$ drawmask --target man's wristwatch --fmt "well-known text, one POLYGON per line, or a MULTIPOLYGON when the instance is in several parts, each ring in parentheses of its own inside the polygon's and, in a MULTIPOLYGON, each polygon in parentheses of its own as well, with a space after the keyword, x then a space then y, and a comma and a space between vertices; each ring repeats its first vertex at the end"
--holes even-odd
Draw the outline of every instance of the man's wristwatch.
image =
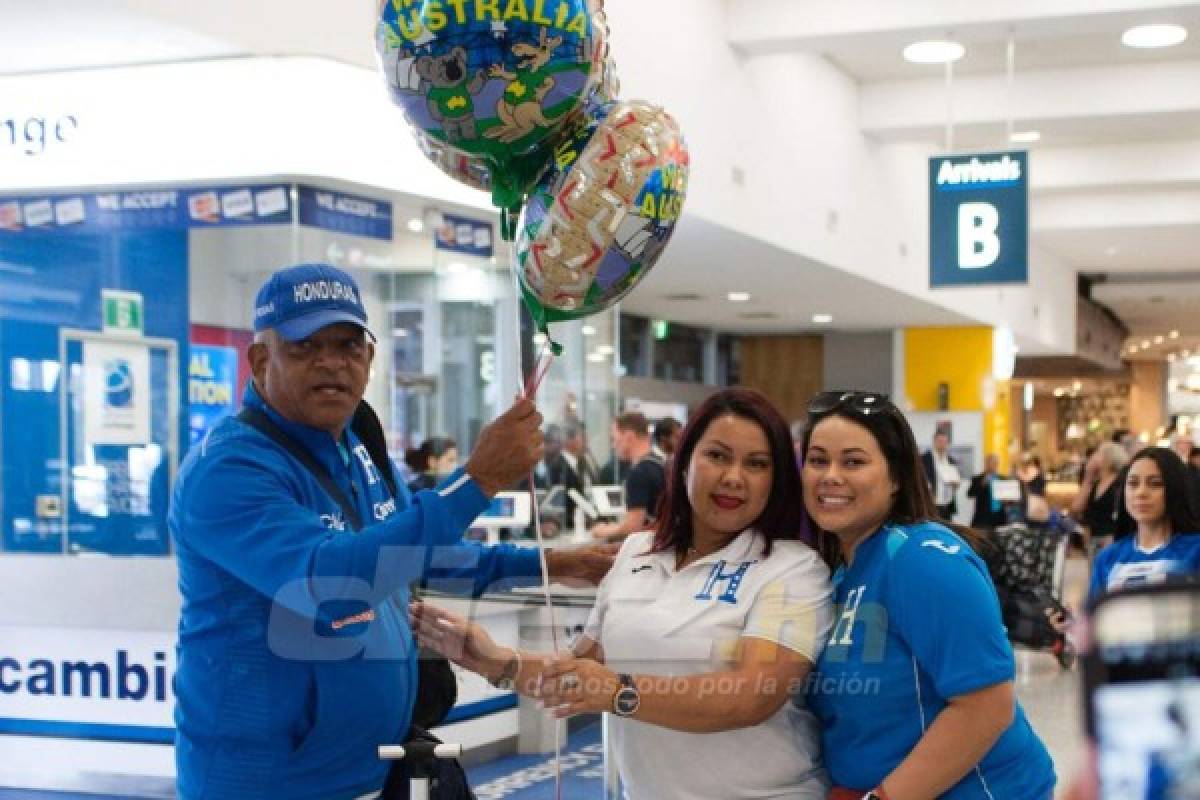
POLYGON ((489 681, 494 688, 512 692, 515 688, 515 682, 520 666, 520 659, 518 651, 514 650, 512 656, 506 663, 500 674, 495 678, 489 681))
POLYGON ((882 787, 882 785, 866 793, 861 800, 889 800, 882 787))
POLYGON ((640 695, 631 675, 623 673, 618 675, 620 686, 613 700, 613 714, 622 717, 629 717, 636 713, 640 707, 640 695))

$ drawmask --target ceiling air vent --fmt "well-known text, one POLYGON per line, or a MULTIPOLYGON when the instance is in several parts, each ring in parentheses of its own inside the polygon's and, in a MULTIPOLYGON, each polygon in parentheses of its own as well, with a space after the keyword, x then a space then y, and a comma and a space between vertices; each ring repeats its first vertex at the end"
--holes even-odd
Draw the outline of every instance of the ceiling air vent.
POLYGON ((778 314, 772 312, 760 311, 758 312, 751 312, 741 313, 737 316, 741 319, 753 321, 754 320, 769 320, 778 318, 778 314))
POLYGON ((662 295, 662 299, 671 302, 695 302, 704 299, 700 294, 684 292, 686 293, 682 293, 668 294, 662 295))

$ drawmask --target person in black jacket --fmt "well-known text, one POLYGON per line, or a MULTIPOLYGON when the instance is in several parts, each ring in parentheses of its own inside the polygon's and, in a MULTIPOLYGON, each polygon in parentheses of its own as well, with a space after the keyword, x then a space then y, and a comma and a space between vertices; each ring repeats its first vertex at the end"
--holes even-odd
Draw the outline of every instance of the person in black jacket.
POLYGON ((1194 437, 1189 434, 1176 434, 1171 441, 1172 448, 1180 457, 1183 461, 1188 473, 1188 485, 1191 504, 1196 511, 1200 514, 1200 460, 1200 447, 1196 447, 1194 437))
POLYGON ((932 448, 922 453, 921 460, 927 482, 934 497, 936 508, 940 518, 947 521, 952 520, 957 511, 956 493, 961 481, 959 477, 959 464, 949 453, 950 436, 945 432, 939 430, 933 437, 932 448))
POLYGON ((978 529, 990 529, 1002 526, 1006 521, 1006 514, 1003 503, 993 498, 992 483, 999 478, 998 470, 999 460, 996 454, 988 454, 985 458, 985 467, 983 472, 973 477, 968 490, 968 496, 975 499, 975 505, 970 527, 978 529))

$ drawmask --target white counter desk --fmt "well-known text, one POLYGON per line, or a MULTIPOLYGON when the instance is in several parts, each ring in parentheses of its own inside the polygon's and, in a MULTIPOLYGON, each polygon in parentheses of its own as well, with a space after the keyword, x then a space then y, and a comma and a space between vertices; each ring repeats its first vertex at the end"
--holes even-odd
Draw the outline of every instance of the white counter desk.
MULTIPOLYGON (((94 792, 134 797, 172 797, 174 784, 174 697, 171 689, 179 608, 176 565, 173 558, 44 557, 0 554, 0 584, 4 589, 0 615, 0 679, 6 688, 37 670, 52 670, 54 687, 71 686, 75 690, 43 694, 0 691, 0 786, 94 792), (60 674, 72 670, 70 682, 60 674)), ((511 750, 515 742, 530 752, 553 751, 553 730, 547 717, 531 703, 521 704, 513 693, 496 690, 478 676, 460 672, 459 702, 438 734, 477 752, 475 758, 511 750)), ((437 603, 474 615, 502 642, 549 651, 549 631, 539 590, 474 599, 437 598, 437 603)), ((564 588, 554 599, 564 642, 583 629, 593 594, 564 588)), ((553 540, 554 546, 570 546, 566 538, 553 540)))

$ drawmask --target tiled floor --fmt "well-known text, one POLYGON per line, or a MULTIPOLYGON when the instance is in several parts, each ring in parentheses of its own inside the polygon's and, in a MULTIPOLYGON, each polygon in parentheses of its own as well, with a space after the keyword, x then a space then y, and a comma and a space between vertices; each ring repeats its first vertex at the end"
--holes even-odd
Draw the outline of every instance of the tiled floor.
MULTIPOLYGON (((1063 670, 1050 654, 1017 649, 1017 690, 1019 698, 1035 729, 1047 744, 1055 761, 1061 788, 1075 772, 1083 754, 1079 669, 1063 670)), ((468 770, 471 785, 480 800, 553 800, 555 796, 555 778, 553 758, 544 756, 512 756, 468 770)), ((601 800, 603 792, 599 725, 577 730, 566 747, 562 764, 564 782, 563 796, 572 800, 601 800)), ((1078 608, 1087 584, 1087 564, 1082 558, 1068 561, 1064 595, 1068 606, 1078 608)), ((50 793, 0 789, 0 800, 123 800, 113 796, 50 793)))

